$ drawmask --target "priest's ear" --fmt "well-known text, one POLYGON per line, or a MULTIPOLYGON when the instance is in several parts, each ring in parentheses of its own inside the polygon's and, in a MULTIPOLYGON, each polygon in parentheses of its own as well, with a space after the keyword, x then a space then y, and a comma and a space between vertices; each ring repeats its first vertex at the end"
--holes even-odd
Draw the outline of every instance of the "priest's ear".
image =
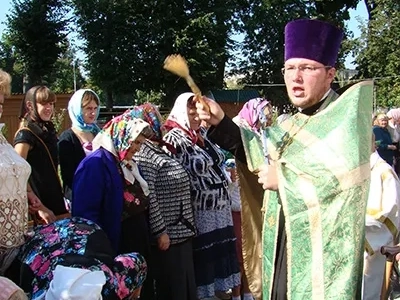
POLYGON ((330 67, 327 71, 327 76, 330 80, 331 84, 334 80, 336 75, 336 70, 333 66, 331 69, 330 67))

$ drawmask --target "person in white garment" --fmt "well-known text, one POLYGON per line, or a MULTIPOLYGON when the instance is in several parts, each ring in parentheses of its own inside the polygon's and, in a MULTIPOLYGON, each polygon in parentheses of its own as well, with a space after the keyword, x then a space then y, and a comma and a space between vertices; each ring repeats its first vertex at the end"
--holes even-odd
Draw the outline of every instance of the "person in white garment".
MULTIPOLYGON (((34 196, 30 197, 27 182, 31 172, 30 165, 22 158, 17 153, 11 145, 7 141, 2 132, 4 124, 0 122, 0 210, 1 214, 0 223, 0 276, 14 277, 18 278, 18 274, 10 270, 10 266, 18 254, 19 248, 24 242, 28 227, 28 209, 32 211, 37 211, 41 204, 40 200, 34 196), (28 207, 28 197, 30 204, 28 207)), ((3 109, 3 104, 11 89, 11 76, 6 72, 0 69, 0 120, 3 109)))
POLYGON ((370 158, 371 172, 371 181, 367 206, 366 221, 366 228, 365 232, 366 236, 365 246, 364 263, 363 294, 363 300, 373 300, 380 299, 381 288, 384 275, 386 257, 380 253, 380 247, 393 245, 398 233, 399 225, 400 189, 400 182, 398 177, 391 166, 384 161, 375 150, 375 139, 373 134, 372 153, 370 158))

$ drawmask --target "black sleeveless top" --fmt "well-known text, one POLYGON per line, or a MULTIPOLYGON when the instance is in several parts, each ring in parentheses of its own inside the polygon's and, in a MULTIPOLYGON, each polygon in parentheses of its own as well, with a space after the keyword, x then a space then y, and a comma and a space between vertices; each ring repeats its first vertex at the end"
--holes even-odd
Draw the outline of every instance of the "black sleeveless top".
POLYGON ((33 123, 29 122, 27 126, 30 129, 22 129, 18 131, 14 139, 14 145, 21 143, 29 144, 31 148, 28 153, 27 162, 31 165, 32 171, 29 181, 32 189, 44 205, 56 215, 67 213, 66 207, 65 206, 61 184, 57 173, 58 165, 57 140, 56 133, 51 131, 47 132, 43 132, 39 126, 33 123))

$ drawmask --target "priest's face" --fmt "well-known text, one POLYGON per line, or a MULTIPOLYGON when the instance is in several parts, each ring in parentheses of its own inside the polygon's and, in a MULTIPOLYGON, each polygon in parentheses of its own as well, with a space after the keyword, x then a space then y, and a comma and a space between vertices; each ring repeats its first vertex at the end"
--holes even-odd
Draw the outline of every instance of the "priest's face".
POLYGON ((283 69, 285 83, 290 101, 297 107, 303 109, 307 108, 319 102, 330 88, 331 83, 334 78, 336 70, 330 66, 325 66, 318 62, 309 59, 291 58, 285 62, 285 65, 283 69))

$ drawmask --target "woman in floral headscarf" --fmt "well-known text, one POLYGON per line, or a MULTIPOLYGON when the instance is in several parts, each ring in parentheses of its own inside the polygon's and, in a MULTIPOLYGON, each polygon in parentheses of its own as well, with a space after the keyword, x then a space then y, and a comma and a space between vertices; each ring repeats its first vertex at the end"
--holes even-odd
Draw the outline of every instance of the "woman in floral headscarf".
MULTIPOLYGON (((127 112, 109 121, 93 141, 93 152, 80 163, 74 176, 72 197, 73 195, 72 215, 85 218, 98 224, 106 233, 116 253, 137 252, 142 254, 148 262, 149 259, 150 243, 147 215, 149 188, 147 183, 140 173, 137 164, 132 160, 133 154, 139 150, 142 143, 153 134, 149 124, 140 119, 134 118, 127 112)), ((142 299, 153 299, 152 284, 144 288, 142 299)))
POLYGON ((213 297, 216 292, 224 292, 235 287, 240 284, 240 275, 235 246, 235 238, 232 219, 230 201, 228 193, 228 179, 223 169, 224 156, 217 146, 206 138, 205 131, 200 126, 200 122, 197 117, 193 93, 184 93, 177 98, 173 108, 165 124, 166 129, 170 131, 165 135, 164 140, 175 147, 176 153, 169 153, 180 162, 189 174, 191 183, 192 197, 196 226, 199 234, 193 240, 195 275, 197 288, 197 295, 198 299, 213 297))
POLYGON ((21 250, 19 257, 22 263, 20 287, 29 295, 29 299, 42 299, 50 287, 54 292, 58 287, 50 286, 56 266, 60 265, 68 267, 104 272, 106 280, 102 290, 102 299, 107 300, 130 299, 139 297, 141 287, 146 277, 147 267, 144 257, 137 253, 128 253, 117 256, 103 230, 93 222, 82 218, 67 218, 48 225, 37 227, 21 250))
POLYGON ((157 300, 196 300, 196 288, 193 259, 192 239, 196 233, 191 197, 190 184, 190 177, 184 168, 179 162, 168 156, 166 152, 162 150, 162 146, 175 154, 175 148, 163 141, 161 129, 162 123, 161 117, 157 109, 154 105, 148 103, 134 108, 130 113, 135 117, 140 118, 149 123, 155 133, 151 138, 144 142, 140 150, 134 156, 149 186, 150 207, 149 205, 150 226, 152 235, 152 262, 154 266, 154 272, 157 300))
POLYGON ((68 113, 73 126, 61 133, 58 143, 58 151, 60 163, 60 168, 65 198, 72 202, 72 187, 73 177, 79 164, 86 156, 92 152, 92 142, 94 138, 100 130, 96 123, 100 110, 100 103, 98 95, 93 91, 89 89, 78 89, 72 96, 68 104, 68 113))
POLYGON ((132 160, 133 154, 139 150, 146 137, 152 136, 149 124, 139 119, 128 118, 124 114, 111 120, 96 137, 93 141, 94 151, 81 162, 74 176, 73 187, 74 204, 72 208, 72 216, 84 217, 98 224, 107 234, 115 250, 118 251, 120 247, 121 229, 121 222, 129 218, 131 210, 135 210, 140 205, 131 192, 131 188, 141 192, 146 197, 149 193, 148 186, 138 171, 138 167, 132 160))

